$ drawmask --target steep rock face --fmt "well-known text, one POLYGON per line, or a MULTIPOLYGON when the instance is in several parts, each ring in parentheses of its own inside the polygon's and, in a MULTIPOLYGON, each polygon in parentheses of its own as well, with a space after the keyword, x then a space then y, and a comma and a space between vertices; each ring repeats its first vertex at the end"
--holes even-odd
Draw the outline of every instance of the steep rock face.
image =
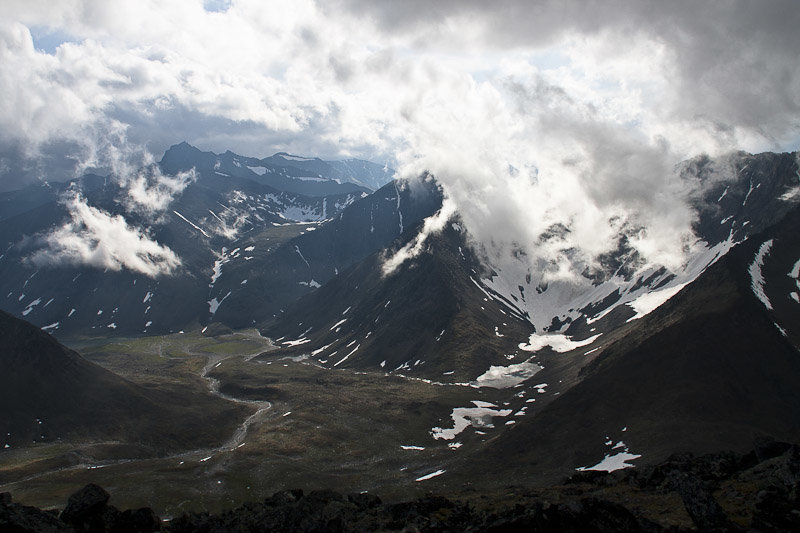
MULTIPOLYGON (((202 426, 213 422, 219 424, 227 417, 239 418, 248 410, 219 401, 197 398, 205 412, 177 403, 173 393, 144 388, 122 378, 85 359, 33 325, 0 311, 0 338, 4 339, 0 354, 0 406, 0 445, 13 447, 34 442, 52 442, 57 440, 114 439, 146 446, 151 452, 180 448, 183 444, 197 439, 204 444, 214 444, 225 436, 202 426)), ((230 420, 221 427, 234 425, 236 420, 230 420)))

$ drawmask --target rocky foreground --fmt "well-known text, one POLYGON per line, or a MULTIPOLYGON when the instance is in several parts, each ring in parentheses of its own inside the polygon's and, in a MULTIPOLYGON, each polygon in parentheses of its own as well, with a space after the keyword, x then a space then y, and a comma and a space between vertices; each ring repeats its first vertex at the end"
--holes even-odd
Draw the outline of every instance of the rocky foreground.
POLYGON ((800 531, 800 445, 761 439, 748 454, 721 453, 695 457, 690 454, 674 455, 658 466, 612 472, 580 472, 559 486, 542 489, 517 490, 512 494, 473 494, 454 499, 431 495, 410 502, 384 503, 374 494, 343 494, 327 490, 304 493, 301 489, 279 492, 261 502, 248 504, 220 514, 190 513, 163 522, 151 508, 121 511, 109 504, 110 494, 93 483, 71 495, 64 510, 43 510, 13 502, 10 493, 0 494, 0 532, 116 532, 161 531, 175 533, 229 531, 494 531, 524 530, 547 531, 680 531, 697 529, 703 531, 800 531))

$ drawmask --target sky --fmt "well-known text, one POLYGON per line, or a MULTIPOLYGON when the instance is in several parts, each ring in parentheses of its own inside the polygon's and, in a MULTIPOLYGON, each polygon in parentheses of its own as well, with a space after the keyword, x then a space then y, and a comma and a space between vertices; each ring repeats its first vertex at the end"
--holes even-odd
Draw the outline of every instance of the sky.
POLYGON ((65 179, 89 169, 108 169, 135 185, 137 165, 158 160, 168 146, 184 140, 202 149, 261 157, 280 151, 332 159, 358 157, 393 166, 404 178, 430 171, 443 185, 447 199, 446 214, 459 213, 473 237, 497 258, 524 250, 533 263, 545 261, 554 277, 574 275, 576 250, 584 263, 614 247, 621 230, 650 261, 674 266, 692 239, 691 185, 679 180, 674 170, 679 162, 702 153, 719 156, 732 151, 795 151, 800 144, 800 9, 796 1, 498 0, 385 1, 135 0, 3 0, 0 17, 0 191, 33 181, 65 179), (540 237, 558 224, 568 229, 564 238, 544 242, 540 237), (558 261, 570 249, 570 261, 558 261))

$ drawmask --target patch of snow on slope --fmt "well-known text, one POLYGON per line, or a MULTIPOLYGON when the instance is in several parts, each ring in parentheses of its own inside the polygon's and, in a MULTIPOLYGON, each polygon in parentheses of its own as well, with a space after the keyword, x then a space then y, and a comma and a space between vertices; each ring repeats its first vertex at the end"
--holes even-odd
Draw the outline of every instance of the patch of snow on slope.
POLYGON ((446 470, 442 469, 436 471, 426 475, 420 477, 414 480, 417 482, 424 481, 440 475, 446 472, 446 470))
POLYGON ((500 389, 513 387, 533 376, 541 370, 541 366, 526 361, 522 363, 506 366, 492 366, 483 374, 478 377, 471 385, 478 387, 488 387, 500 389))
POLYGON ((308 262, 301 252, 298 245, 295 245, 295 250, 296 252, 301 258, 310 269, 310 266, 308 262))
POLYGON ((625 451, 612 455, 606 455, 602 461, 593 466, 575 468, 579 471, 600 471, 611 472, 622 469, 635 467, 635 465, 626 463, 629 461, 640 458, 642 456, 625 451))
POLYGON ((754 189, 752 179, 750 181, 750 186, 748 191, 743 201, 742 206, 744 207, 746 204, 748 200, 750 195, 754 189))
POLYGON ((340 326, 348 320, 346 319, 342 319, 331 327, 329 330, 329 331, 333 331, 335 329, 340 326))
POLYGON ((233 258, 238 256, 239 247, 228 254, 226 247, 222 247, 220 255, 215 253, 217 258, 212 269, 211 283, 208 286, 212 288, 222 273, 222 267, 233 258))
POLYGON ((291 205, 284 208, 279 214, 285 219, 300 222, 315 222, 324 220, 325 216, 317 212, 316 208, 310 205, 291 205))
POLYGON ((630 318, 627 321, 627 323, 645 316, 660 306, 690 283, 688 282, 663 289, 643 294, 628 304, 637 314, 630 318))
POLYGON ((21 315, 26 316, 32 311, 34 307, 40 303, 41 303, 41 298, 38 298, 33 301, 29 303, 25 310, 24 309, 21 315))
POLYGON ((361 347, 359 343, 353 350, 336 363, 335 362, 334 367, 337 366, 342 363, 346 360, 361 347))
POLYGON ((194 228, 202 233, 205 237, 210 238, 210 236, 201 228, 187 219, 187 218, 180 213, 174 210, 173 209, 173 213, 180 217, 182 219, 194 228))
POLYGON ((266 172, 267 171, 266 167, 260 166, 248 166, 249 169, 255 173, 260 176, 263 176, 266 172))
POLYGON ((473 401, 472 403, 477 407, 467 408, 454 408, 451 414, 451 418, 454 424, 452 428, 442 428, 438 427, 432 428, 431 433, 434 439, 452 440, 468 427, 479 428, 490 428, 494 427, 492 420, 495 417, 505 417, 511 414, 513 410, 507 409, 491 409, 494 405, 487 402, 473 401))
MULTIPOLYGON (((661 272, 658 266, 648 267, 629 279, 616 275, 597 285, 593 285, 592 281, 586 278, 545 280, 542 273, 532 273, 523 260, 513 261, 501 266, 490 265, 496 274, 490 278, 481 279, 481 284, 472 281, 493 299, 501 303, 516 315, 526 318, 540 332, 547 332, 555 316, 566 328, 570 322, 583 316, 581 310, 591 306, 595 308, 594 315, 584 317, 589 324, 603 317, 615 308, 633 302, 656 287, 661 291, 690 283, 707 268, 730 250, 736 243, 731 232, 726 240, 711 247, 703 241, 694 242, 689 253, 689 260, 677 273, 661 272), (614 293, 622 296, 606 308, 598 307, 599 303, 614 293), (652 277, 647 285, 636 283, 652 277), (525 287, 524 294, 520 293, 519 287, 525 287)), ((656 301, 644 299, 636 305, 644 313, 646 302, 651 312, 656 301)))
POLYGON ((403 218, 400 204, 401 200, 400 191, 398 185, 398 180, 394 180, 394 185, 397 197, 397 203, 396 208, 398 213, 399 219, 399 234, 402 234, 404 229, 403 226, 403 218))
POLYGON ((316 350, 312 351, 311 355, 314 356, 316 356, 322 353, 323 352, 333 344, 333 343, 326 345, 316 350))
POLYGON ((764 290, 764 279, 761 270, 765 257, 769 253, 773 243, 773 238, 762 243, 754 259, 748 269, 751 279, 751 287, 755 295, 764 305, 769 310, 774 309, 764 290))
POLYGON ((519 348, 526 351, 534 352, 542 349, 549 345, 553 351, 561 353, 565 352, 588 345, 595 341, 600 335, 596 335, 580 341, 574 341, 568 336, 561 334, 551 334, 539 335, 535 333, 530 335, 528 343, 520 343, 519 348))
POLYGON ((208 302, 210 310, 210 314, 213 316, 216 312, 221 304, 225 299, 231 295, 231 290, 219 301, 216 297, 209 301, 208 302))
POLYGON ((281 343, 282 345, 287 346, 291 346, 291 347, 300 345, 305 344, 309 342, 311 342, 311 340, 306 338, 300 338, 296 340, 285 341, 281 343))
MULTIPOLYGON (((788 274, 788 276, 794 279, 799 291, 800 289, 800 260, 798 260, 793 266, 791 270, 788 274)), ((797 292, 791 292, 790 297, 797 302, 800 303, 800 297, 797 292)))
MULTIPOLYGON (((624 441, 620 440, 612 446, 613 442, 610 437, 606 436, 606 440, 605 445, 611 447, 611 451, 621 449, 623 450, 613 455, 606 453, 602 461, 593 466, 575 468, 579 471, 600 471, 611 472, 622 469, 636 466, 626 462, 642 457, 640 455, 631 453, 624 441)), ((622 432, 627 431, 627 426, 622 428, 622 432)))

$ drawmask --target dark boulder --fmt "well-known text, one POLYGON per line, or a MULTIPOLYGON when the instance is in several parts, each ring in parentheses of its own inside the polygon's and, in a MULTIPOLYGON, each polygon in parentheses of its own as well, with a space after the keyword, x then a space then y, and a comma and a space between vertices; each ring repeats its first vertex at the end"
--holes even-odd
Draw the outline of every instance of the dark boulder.
POLYGON ((690 473, 675 471, 670 476, 673 487, 681 497, 687 512, 699 529, 703 531, 737 531, 738 527, 731 523, 724 511, 705 484, 696 476, 690 473))
POLYGON ((82 522, 88 517, 100 515, 106 506, 110 496, 103 488, 95 484, 90 483, 70 496, 68 500, 67 505, 61 514, 61 519, 68 524, 74 524, 82 522))
POLYGON ((109 529, 111 533, 132 533, 160 531, 160 519, 151 508, 146 507, 133 510, 127 510, 120 513, 109 529))
POLYGON ((9 493, 2 493, 0 500, 0 532, 19 533, 58 533, 71 531, 68 526, 53 514, 33 507, 12 503, 9 493))

